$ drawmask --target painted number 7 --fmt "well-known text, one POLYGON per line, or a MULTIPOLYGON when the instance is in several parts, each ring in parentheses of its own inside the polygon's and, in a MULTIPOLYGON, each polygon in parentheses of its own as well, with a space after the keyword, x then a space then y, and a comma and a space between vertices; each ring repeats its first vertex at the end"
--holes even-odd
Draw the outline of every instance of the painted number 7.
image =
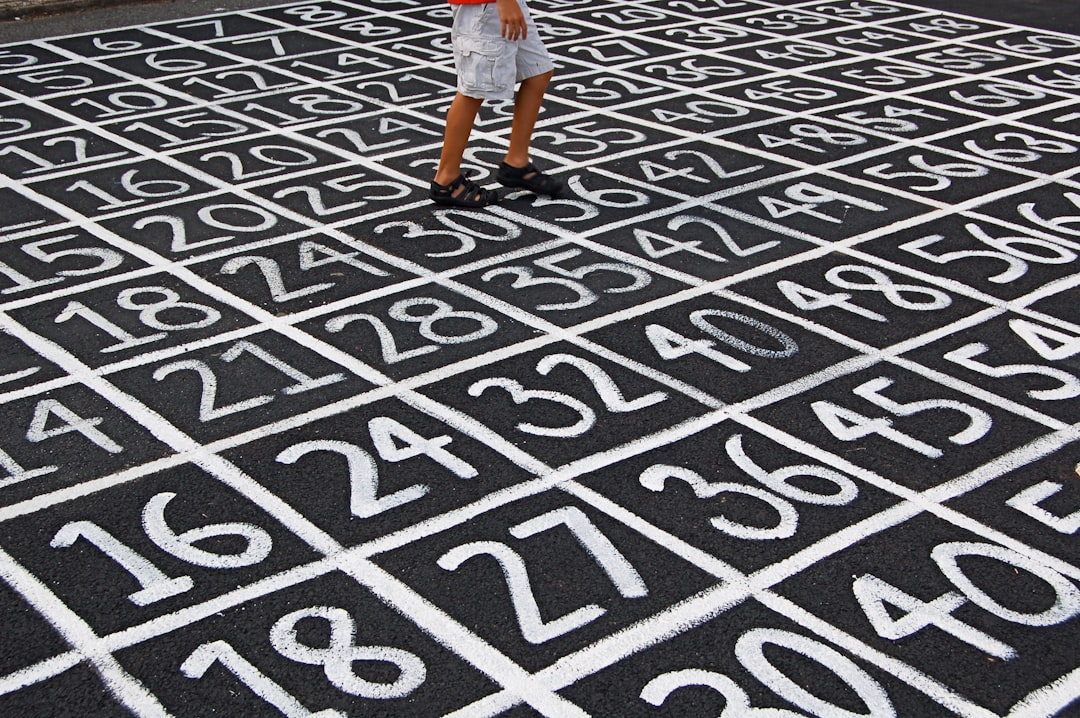
MULTIPOLYGON (((477 541, 456 546, 438 559, 438 565, 446 571, 456 571, 465 561, 482 554, 490 555, 499 564, 509 589, 512 603, 523 637, 532 644, 540 644, 584 626, 602 616, 607 610, 595 604, 588 604, 558 618, 545 622, 542 618, 528 575, 524 561, 516 551, 503 543, 494 541, 477 541)), ((524 539, 560 525, 565 525, 612 582, 621 596, 628 598, 640 598, 648 595, 648 590, 640 575, 623 555, 580 509, 573 507, 562 507, 511 527, 510 532, 515 538, 524 539)))

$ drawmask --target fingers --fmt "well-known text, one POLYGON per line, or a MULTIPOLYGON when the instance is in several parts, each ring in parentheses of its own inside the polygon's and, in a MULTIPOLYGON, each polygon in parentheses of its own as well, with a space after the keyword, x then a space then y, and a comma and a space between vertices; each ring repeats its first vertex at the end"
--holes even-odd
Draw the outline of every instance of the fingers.
POLYGON ((502 37, 510 41, 524 40, 527 34, 526 18, 517 0, 498 0, 497 6, 502 28, 502 37))
POLYGON ((508 40, 512 41, 516 41, 525 39, 527 35, 527 27, 523 18, 521 19, 504 19, 502 22, 502 36, 508 40))

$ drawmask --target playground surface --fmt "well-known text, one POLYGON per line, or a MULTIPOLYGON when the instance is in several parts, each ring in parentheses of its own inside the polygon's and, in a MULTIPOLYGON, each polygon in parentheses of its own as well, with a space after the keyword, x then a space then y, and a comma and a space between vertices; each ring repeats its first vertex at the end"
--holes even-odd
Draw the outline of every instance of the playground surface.
MULTIPOLYGON (((1062 23, 1069 3, 1031 3, 1031 24, 1009 6, 881 0, 529 0, 558 70, 535 133, 533 160, 568 184, 556 200, 503 190, 503 202, 480 211, 437 208, 426 198, 455 84, 445 3, 414 0, 320 0, 316 2, 158 5, 9 24, 0 51, 0 502, 0 716, 759 716, 1043 717, 1080 715, 1080 272, 1080 36, 1062 23)), ((490 187, 509 132, 508 104, 485 105, 465 165, 490 187)))

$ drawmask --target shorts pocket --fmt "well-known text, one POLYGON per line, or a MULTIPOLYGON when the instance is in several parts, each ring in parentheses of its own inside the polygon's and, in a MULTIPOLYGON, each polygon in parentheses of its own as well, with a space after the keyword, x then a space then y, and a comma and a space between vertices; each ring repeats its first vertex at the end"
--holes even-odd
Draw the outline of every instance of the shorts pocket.
POLYGON ((478 90, 489 91, 498 89, 497 76, 496 72, 502 49, 502 43, 496 40, 477 37, 461 37, 459 41, 459 74, 467 86, 472 87, 478 90))

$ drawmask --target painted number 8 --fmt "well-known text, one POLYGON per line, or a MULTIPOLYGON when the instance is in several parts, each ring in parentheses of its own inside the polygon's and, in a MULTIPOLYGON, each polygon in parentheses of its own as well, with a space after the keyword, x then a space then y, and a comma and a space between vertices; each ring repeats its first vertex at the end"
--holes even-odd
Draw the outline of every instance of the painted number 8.
POLYGON ((148 327, 164 331, 204 328, 213 324, 220 319, 221 315, 216 309, 195 303, 179 301, 181 296, 173 290, 163 287, 140 287, 125 289, 118 295, 117 304, 121 308, 139 312, 138 317, 141 323, 148 327), (187 309, 202 315, 200 319, 184 323, 167 323, 160 318, 161 313, 169 309, 187 309), (136 301, 136 298, 144 295, 157 295, 163 298, 152 302, 136 301))
POLYGON ((359 646, 354 644, 356 629, 354 620, 344 609, 326 606, 315 606, 292 612, 278 620, 270 630, 270 641, 279 654, 299 663, 322 666, 327 678, 335 687, 348 694, 372 699, 392 699, 407 696, 425 681, 426 675, 425 665, 417 656, 404 650, 385 646, 359 646), (313 647, 299 641, 297 637, 297 625, 306 619, 320 619, 329 623, 329 644, 326 648, 313 647), (369 681, 355 674, 352 667, 356 661, 373 661, 393 664, 399 671, 397 678, 389 683, 369 681))
POLYGON ((494 320, 483 314, 476 312, 454 310, 452 306, 440 300, 431 298, 416 298, 400 301, 391 306, 388 312, 389 316, 399 321, 417 323, 420 335, 429 340, 445 344, 465 343, 487 336, 497 330, 498 326, 494 320), (479 328, 472 332, 465 334, 446 335, 435 331, 434 324, 443 319, 471 320, 479 324, 479 328), (433 311, 421 314, 409 313, 410 308, 423 306, 433 307, 433 311))

